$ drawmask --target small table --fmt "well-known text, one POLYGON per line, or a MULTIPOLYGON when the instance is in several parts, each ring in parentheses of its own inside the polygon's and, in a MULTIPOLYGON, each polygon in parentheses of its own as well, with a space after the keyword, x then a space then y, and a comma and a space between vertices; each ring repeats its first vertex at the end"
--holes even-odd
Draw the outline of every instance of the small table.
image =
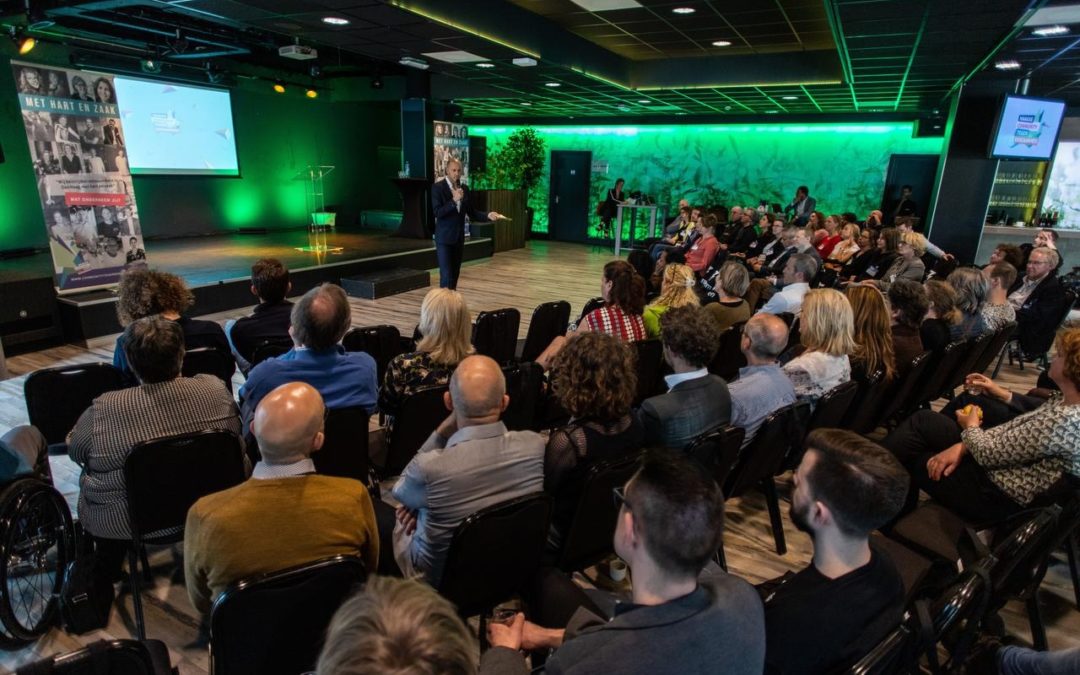
POLYGON ((619 204, 617 208, 615 227, 614 246, 614 252, 616 256, 620 256, 622 247, 622 225, 624 208, 630 210, 631 218, 631 240, 632 242, 633 229, 638 211, 643 210, 647 210, 649 214, 649 238, 655 237, 657 210, 657 205, 619 204))
POLYGON ((431 181, 426 178, 392 178, 391 180, 398 189, 402 199, 402 221, 394 236, 423 239, 431 238, 431 232, 428 227, 429 220, 428 215, 431 211, 430 194, 431 181))

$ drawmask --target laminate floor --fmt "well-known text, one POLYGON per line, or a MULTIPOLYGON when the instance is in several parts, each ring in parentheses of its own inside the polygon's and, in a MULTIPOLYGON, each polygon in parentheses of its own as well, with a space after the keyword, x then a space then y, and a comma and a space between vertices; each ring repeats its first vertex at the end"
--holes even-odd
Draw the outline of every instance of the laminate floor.
MULTIPOLYGON (((612 258, 611 252, 579 245, 533 241, 524 249, 497 254, 493 258, 465 264, 459 285, 474 315, 480 311, 516 306, 522 313, 520 336, 525 336, 534 306, 553 299, 568 299, 575 317, 587 300, 599 294, 601 267, 612 258)), ((763 498, 755 493, 727 503, 726 553, 731 572, 755 584, 808 564, 813 550, 809 537, 795 529, 786 514, 791 477, 778 479, 788 550, 785 556, 776 555, 763 498)), ((179 574, 180 551, 169 547, 150 552, 155 581, 143 595, 149 636, 165 641, 182 675, 208 673, 209 660, 206 648, 195 644, 199 620, 189 602, 179 574)), ((9 358, 8 365, 14 378, 0 383, 0 433, 28 421, 21 389, 26 374, 38 368, 71 363, 110 362, 115 335, 93 341, 87 348, 64 346, 9 358)), ((1080 613, 1076 607, 1063 553, 1052 563, 1040 596, 1051 648, 1080 647, 1080 613)), ((0 653, 0 674, 43 655, 67 652, 101 638, 129 638, 133 633, 130 593, 121 593, 107 629, 76 637, 55 629, 32 645, 18 651, 0 653)), ((351 299, 354 326, 386 323, 397 326, 404 334, 412 333, 426 289, 422 289, 375 301, 351 299)), ((64 457, 53 457, 54 481, 75 512, 78 489, 78 468, 64 457)), ((1037 372, 1030 367, 1023 371, 1005 365, 998 380, 1015 391, 1025 391, 1034 385, 1037 372)), ((1011 603, 1003 613, 1010 632, 1023 641, 1030 641, 1023 605, 1011 603)), ((202 317, 223 321, 245 315, 249 308, 202 317)), ((379 432, 373 426, 373 442, 377 447, 379 432)))

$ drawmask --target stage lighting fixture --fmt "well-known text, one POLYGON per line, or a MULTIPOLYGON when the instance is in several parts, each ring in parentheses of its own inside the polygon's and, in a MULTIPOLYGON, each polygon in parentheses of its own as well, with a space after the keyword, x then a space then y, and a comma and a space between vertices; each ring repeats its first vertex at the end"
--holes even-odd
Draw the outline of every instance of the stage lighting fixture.
POLYGON ((36 45, 36 41, 33 37, 26 35, 19 29, 12 27, 10 30, 10 36, 17 46, 17 50, 20 55, 25 55, 32 51, 36 45))
POLYGON ((307 89, 305 94, 307 97, 312 99, 317 98, 318 94, 318 93, 315 89, 311 88, 307 89))
POLYGON ((162 66, 160 62, 154 59, 143 59, 140 63, 141 71, 148 73, 160 73, 162 69, 162 66))
POLYGON ((285 85, 280 81, 276 81, 272 86, 273 90, 277 93, 281 94, 285 93, 286 89, 285 85))

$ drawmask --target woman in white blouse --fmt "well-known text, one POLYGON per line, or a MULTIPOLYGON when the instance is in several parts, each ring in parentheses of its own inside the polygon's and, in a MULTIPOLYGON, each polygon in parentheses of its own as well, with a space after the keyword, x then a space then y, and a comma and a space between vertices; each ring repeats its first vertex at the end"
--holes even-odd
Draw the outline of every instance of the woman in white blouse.
POLYGON ((815 289, 807 292, 804 297, 799 319, 801 343, 806 349, 803 353, 786 364, 783 369, 791 381, 799 400, 809 400, 812 405, 827 392, 850 379, 851 368, 848 355, 855 349, 853 334, 853 311, 847 298, 835 289, 815 289))

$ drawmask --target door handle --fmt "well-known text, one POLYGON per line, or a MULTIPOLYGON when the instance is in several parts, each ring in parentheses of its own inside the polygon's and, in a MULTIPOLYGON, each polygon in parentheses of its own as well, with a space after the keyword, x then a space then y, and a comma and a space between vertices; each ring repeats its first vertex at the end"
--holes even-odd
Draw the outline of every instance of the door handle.
POLYGON ((556 203, 557 205, 559 202, 559 197, 557 194, 555 199, 556 203))

